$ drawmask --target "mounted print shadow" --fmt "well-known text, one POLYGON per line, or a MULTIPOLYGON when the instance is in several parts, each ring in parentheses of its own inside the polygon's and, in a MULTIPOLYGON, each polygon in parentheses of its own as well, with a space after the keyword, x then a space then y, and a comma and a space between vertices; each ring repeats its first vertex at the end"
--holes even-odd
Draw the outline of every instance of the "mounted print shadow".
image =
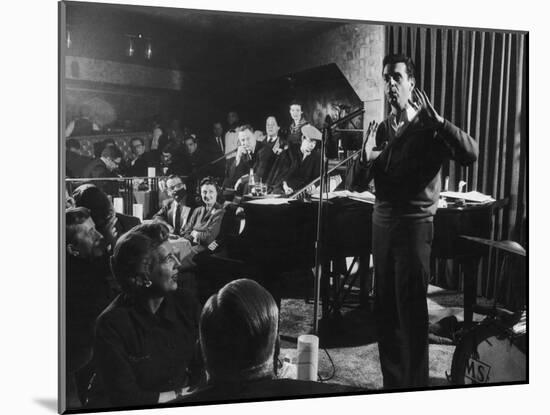
POLYGON ((393 392, 528 383, 527 282, 527 82, 528 32, 417 25, 64 1, 59 3, 60 29, 60 261, 59 411, 63 413, 393 392))

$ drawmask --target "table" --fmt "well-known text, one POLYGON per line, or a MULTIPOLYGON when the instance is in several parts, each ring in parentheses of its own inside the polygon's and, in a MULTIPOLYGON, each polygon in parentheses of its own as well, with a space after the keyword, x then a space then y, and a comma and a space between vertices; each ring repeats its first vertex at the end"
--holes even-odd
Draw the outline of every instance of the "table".
POLYGON ((174 253, 177 257, 180 262, 181 262, 183 258, 187 256, 191 251, 192 246, 191 242, 187 239, 179 237, 181 238, 174 239, 170 238, 169 241, 172 247, 174 253))

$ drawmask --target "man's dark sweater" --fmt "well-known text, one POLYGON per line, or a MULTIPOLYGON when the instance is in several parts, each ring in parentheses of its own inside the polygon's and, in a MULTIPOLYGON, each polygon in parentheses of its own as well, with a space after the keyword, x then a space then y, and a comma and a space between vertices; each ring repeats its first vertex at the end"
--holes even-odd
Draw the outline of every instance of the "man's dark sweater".
POLYGON ((376 199, 373 220, 379 222, 395 218, 416 220, 421 222, 432 221, 436 211, 441 187, 440 169, 443 162, 448 159, 452 159, 463 165, 471 164, 477 159, 478 147, 473 138, 447 120, 438 128, 428 127, 416 118, 399 137, 394 137, 388 118, 380 124, 376 136, 376 146, 382 148, 387 147, 375 161, 367 163, 357 163, 353 168, 357 174, 362 169, 368 176, 367 182, 374 177, 376 199))

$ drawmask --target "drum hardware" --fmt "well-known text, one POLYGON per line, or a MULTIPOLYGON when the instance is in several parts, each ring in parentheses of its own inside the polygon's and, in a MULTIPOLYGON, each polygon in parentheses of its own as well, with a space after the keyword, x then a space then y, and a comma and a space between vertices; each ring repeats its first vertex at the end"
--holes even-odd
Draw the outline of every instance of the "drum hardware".
POLYGON ((454 351, 450 375, 447 371, 446 373, 447 378, 450 383, 457 385, 470 384, 484 384, 506 382, 526 382, 526 330, 517 328, 518 324, 524 328, 520 321, 526 319, 523 311, 518 322, 512 326, 508 323, 502 322, 500 318, 487 317, 482 322, 467 330, 462 336, 454 351))
MULTIPOLYGON (((453 357, 450 374, 446 372, 447 380, 454 385, 472 384, 484 384, 506 382, 526 382, 527 374, 526 360, 527 344, 526 309, 513 312, 496 306, 496 297, 492 308, 475 306, 475 311, 486 316, 484 320, 461 333, 453 357)), ((527 256, 524 248, 515 241, 494 241, 475 237, 461 236, 463 238, 510 253, 521 256, 527 256)))

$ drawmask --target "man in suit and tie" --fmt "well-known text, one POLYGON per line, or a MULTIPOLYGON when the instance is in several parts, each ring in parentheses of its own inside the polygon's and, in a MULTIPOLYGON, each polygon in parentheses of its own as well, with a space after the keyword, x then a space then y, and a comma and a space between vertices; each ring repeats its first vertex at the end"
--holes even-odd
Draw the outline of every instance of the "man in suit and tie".
POLYGON ((146 151, 145 145, 143 139, 135 137, 131 139, 130 145, 132 152, 132 156, 127 162, 126 168, 124 170, 124 175, 130 177, 136 176, 138 177, 147 176, 147 169, 151 164, 152 166, 151 153, 146 151))
MULTIPOLYGON (((212 161, 218 159, 225 154, 225 142, 223 126, 221 122, 218 121, 213 124, 213 135, 211 140, 207 141, 207 146, 205 146, 208 156, 208 161, 212 161)), ((210 174, 215 177, 222 178, 224 177, 226 164, 225 159, 222 159, 215 163, 210 170, 210 174)))
POLYGON ((172 175, 168 177, 166 184, 168 196, 171 198, 163 202, 163 207, 152 217, 155 219, 161 220, 169 225, 175 235, 181 235, 181 232, 191 215, 193 208, 193 204, 188 202, 188 196, 185 185, 180 177, 175 175, 172 175))
POLYGON ((266 131, 267 137, 265 142, 271 149, 275 155, 279 155, 286 147, 286 141, 279 135, 280 127, 275 116, 268 116, 266 120, 266 131))
POLYGON ((224 183, 224 187, 234 187, 239 179, 241 179, 252 171, 256 180, 260 180, 265 181, 268 175, 274 160, 274 155, 270 148, 263 142, 257 142, 253 127, 247 124, 242 126, 237 129, 238 133, 239 143, 238 149, 234 160, 231 160, 230 164, 229 173, 224 183))
POLYGON ((223 154, 225 150, 225 142, 223 132, 223 126, 221 122, 218 121, 213 124, 213 129, 214 147, 216 151, 216 153, 223 154))

